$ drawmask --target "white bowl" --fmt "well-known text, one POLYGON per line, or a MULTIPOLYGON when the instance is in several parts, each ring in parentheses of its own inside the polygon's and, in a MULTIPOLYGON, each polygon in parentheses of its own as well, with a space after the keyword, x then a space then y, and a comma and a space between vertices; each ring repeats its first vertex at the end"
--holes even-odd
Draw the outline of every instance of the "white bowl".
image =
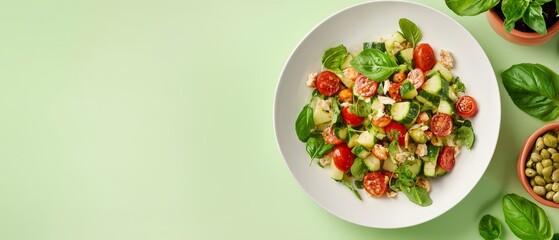
POLYGON ((375 1, 356 5, 337 12, 320 23, 306 35, 292 53, 285 65, 277 86, 274 107, 274 124, 277 141, 280 151, 292 174, 311 198, 323 208, 341 219, 360 225, 377 228, 398 228, 412 226, 428 221, 441 215, 459 203, 474 187, 484 173, 492 158, 499 134, 500 118, 500 97, 496 78, 490 62, 481 47, 468 31, 455 21, 437 10, 415 3, 399 1, 375 1), (302 108, 310 99, 312 90, 304 84, 309 72, 317 72, 321 70, 321 57, 325 49, 343 44, 354 54, 362 50, 362 43, 389 36, 400 29, 398 23, 399 18, 407 18, 417 24, 423 35, 421 42, 429 43, 437 54, 440 48, 452 52, 455 59, 455 67, 452 72, 466 85, 466 93, 476 98, 480 111, 472 120, 476 141, 472 150, 463 149, 456 161, 454 169, 448 174, 433 181, 430 195, 433 201, 432 205, 423 208, 410 202, 403 193, 394 199, 370 197, 364 190, 360 190, 363 202, 356 198, 346 187, 330 178, 329 169, 322 169, 315 165, 309 166, 310 159, 305 150, 305 144, 298 140, 295 130, 295 121, 302 108))

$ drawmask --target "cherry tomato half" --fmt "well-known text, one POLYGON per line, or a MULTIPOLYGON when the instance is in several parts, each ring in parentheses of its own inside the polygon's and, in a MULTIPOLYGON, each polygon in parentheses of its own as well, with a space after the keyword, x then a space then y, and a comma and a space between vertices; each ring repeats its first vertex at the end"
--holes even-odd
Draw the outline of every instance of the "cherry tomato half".
POLYGON ((431 130, 435 136, 440 137, 444 137, 448 136, 451 132, 453 127, 453 123, 452 118, 450 115, 442 113, 437 113, 431 118, 431 122, 430 124, 431 130))
POLYGON ((330 71, 324 71, 319 74, 315 80, 315 85, 319 92, 324 95, 327 96, 331 96, 335 94, 339 91, 341 87, 340 78, 334 73, 330 71))
POLYGON ((409 72, 408 75, 408 80, 414 85, 415 89, 418 89, 424 84, 425 80, 425 76, 424 72, 420 69, 419 68, 415 68, 415 69, 409 72))
POLYGON ((458 114, 463 117, 466 118, 472 117, 476 115, 478 109, 476 100, 472 97, 467 95, 460 97, 456 102, 455 107, 457 111, 458 114))
POLYGON ((413 61, 415 66, 425 72, 429 70, 434 66, 436 62, 436 58, 435 57, 434 52, 430 45, 426 43, 420 43, 422 44, 417 45, 415 49, 414 48, 413 61))
POLYGON ((355 127, 361 125, 365 119, 365 117, 361 117, 351 112, 350 113, 349 106, 345 106, 347 107, 342 108, 341 115, 342 113, 342 118, 344 122, 345 123, 351 126, 355 127))
POLYGON ((371 80, 365 76, 360 74, 355 81, 354 86, 355 93, 360 96, 365 97, 370 97, 376 94, 379 86, 379 83, 375 81, 371 80))
POLYGON ((344 172, 350 169, 354 161, 355 156, 354 155, 351 151, 351 149, 345 144, 339 144, 334 147, 333 152, 333 160, 336 167, 340 170, 344 172))
POLYGON ((386 193, 388 185, 389 177, 385 174, 381 172, 370 172, 364 177, 363 182, 363 186, 367 192, 371 195, 375 197, 380 197, 386 193))
POLYGON ((334 128, 332 126, 328 126, 330 127, 325 128, 322 133, 323 138, 326 143, 335 145, 339 144, 343 142, 343 140, 338 138, 335 134, 334 132, 334 128))
POLYGON ((455 149, 449 146, 444 146, 439 154, 437 161, 438 165, 443 169, 447 171, 449 171, 454 167, 455 163, 455 149))
POLYGON ((395 121, 391 121, 391 122, 387 124, 384 128, 385 132, 386 132, 389 139, 391 142, 396 136, 400 145, 405 145, 405 135, 407 131, 404 125, 395 121))

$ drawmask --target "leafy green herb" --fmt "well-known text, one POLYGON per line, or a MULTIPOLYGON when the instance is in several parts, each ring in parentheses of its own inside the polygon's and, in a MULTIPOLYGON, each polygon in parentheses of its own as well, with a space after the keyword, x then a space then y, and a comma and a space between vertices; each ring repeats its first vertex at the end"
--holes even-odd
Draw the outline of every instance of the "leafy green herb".
POLYGON ((472 128, 467 126, 462 126, 456 130, 456 136, 459 141, 465 146, 469 149, 471 149, 475 141, 475 136, 472 128))
POLYGON ((338 46, 331 48, 327 49, 324 53, 322 57, 322 64, 324 67, 329 69, 337 73, 341 73, 342 72, 340 68, 343 63, 346 56, 347 56, 348 52, 345 46, 343 45, 338 45, 338 46))
POLYGON ((420 206, 428 206, 432 204, 432 200, 429 195, 427 191, 421 187, 417 186, 416 183, 417 179, 413 175, 413 174, 406 165, 402 164, 398 166, 396 172, 398 173, 398 177, 393 185, 391 185, 391 189, 398 191, 398 190, 404 193, 410 201, 420 206))
POLYGON ((366 42, 364 43, 363 44, 363 49, 369 49, 367 48, 377 49, 383 52, 387 51, 386 50, 385 43, 383 42, 366 42))
POLYGON ((340 105, 338 100, 336 98, 332 98, 332 110, 331 108, 332 117, 331 124, 329 125, 333 125, 337 122, 338 122, 341 116, 340 113, 341 113, 340 109, 340 105))
POLYGON ((500 0, 445 0, 446 5, 455 13, 461 16, 474 16, 486 11, 492 8, 498 4, 500 0))
POLYGON ((299 114, 295 124, 296 132, 298 139, 303 142, 307 142, 310 136, 311 132, 314 128, 315 126, 313 116, 313 111, 312 107, 308 104, 304 106, 302 110, 299 114))
POLYGON ((532 29, 539 33, 539 34, 543 35, 547 34, 547 30, 545 21, 542 13, 542 9, 541 4, 544 4, 542 3, 538 3, 538 1, 534 1, 529 4, 529 6, 523 15, 523 19, 526 24, 532 29))
POLYGON ((552 227, 544 211, 539 206, 524 198, 515 194, 508 194, 503 197, 502 205, 505 221, 513 233, 518 237, 522 239, 551 239, 553 236, 553 232, 552 227))
POLYGON ((350 64, 354 68, 360 73, 366 76, 370 79, 376 81, 381 82, 385 80, 393 74, 393 73, 405 68, 405 66, 398 66, 394 59, 389 56, 385 53, 377 49, 368 48, 364 50, 351 60, 350 64))
POLYGON ((343 180, 342 178, 341 183, 354 193, 356 197, 360 200, 362 200, 362 198, 359 193, 354 187, 351 183, 344 179, 343 180))
POLYGON ((507 32, 509 32, 514 28, 516 21, 517 21, 523 17, 526 10, 529 7, 530 1, 507 0, 503 0, 502 3, 501 8, 503 13, 505 17, 504 25, 507 32))
POLYGON ((352 113, 357 115, 361 117, 367 117, 372 111, 370 104, 371 103, 368 103, 363 100, 357 100, 355 103, 350 106, 349 111, 352 113))
POLYGON ((482 218, 479 223, 478 227, 479 233, 485 240, 491 240, 498 239, 500 236, 502 232, 502 225, 500 221, 496 218, 489 214, 485 214, 482 218))
POLYGON ((501 74, 504 87, 515 105, 524 112, 543 121, 549 121, 555 119, 559 114, 559 75, 543 65, 525 63, 514 65, 501 74))
POLYGON ((414 48, 422 38, 422 34, 420 30, 415 23, 405 18, 401 18, 399 21, 399 25, 402 32, 407 41, 410 42, 414 48))
POLYGON ((559 240, 559 233, 555 233, 557 234, 554 234, 552 240, 559 240))
POLYGON ((455 89, 456 92, 460 92, 464 93, 466 89, 465 85, 460 81, 459 77, 456 77, 454 80, 454 84, 452 84, 451 88, 455 89))
POLYGON ((556 6, 557 17, 559 17, 559 0, 556 0, 555 4, 556 6))
POLYGON ((334 145, 326 143, 321 136, 318 136, 314 137, 310 137, 306 143, 306 150, 309 155, 311 158, 311 163, 315 158, 319 158, 323 157, 326 153, 332 149, 333 149, 334 145))
POLYGON ((424 189, 418 186, 413 186, 415 187, 406 188, 402 189, 402 192, 407 196, 410 201, 420 206, 429 206, 432 204, 432 200, 430 197, 428 192, 424 189))
POLYGON ((355 183, 355 187, 359 189, 363 189, 363 181, 361 180, 355 180, 354 185, 355 183))

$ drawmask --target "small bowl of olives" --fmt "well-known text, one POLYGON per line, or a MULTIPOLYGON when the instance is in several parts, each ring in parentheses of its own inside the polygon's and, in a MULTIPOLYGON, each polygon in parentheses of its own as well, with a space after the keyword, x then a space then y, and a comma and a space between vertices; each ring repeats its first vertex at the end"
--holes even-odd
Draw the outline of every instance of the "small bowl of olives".
POLYGON ((517 174, 523 187, 534 199, 543 204, 550 207, 559 208, 559 122, 555 122, 546 125, 534 132, 526 141, 519 156, 517 164, 517 174))

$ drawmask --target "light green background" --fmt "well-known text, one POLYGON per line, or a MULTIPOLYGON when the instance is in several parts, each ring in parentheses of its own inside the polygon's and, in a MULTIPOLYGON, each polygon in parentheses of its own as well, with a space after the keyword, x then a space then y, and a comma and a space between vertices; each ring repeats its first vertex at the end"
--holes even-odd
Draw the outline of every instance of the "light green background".
MULTIPOLYGON (((485 16, 459 17, 451 13, 441 1, 419 1, 448 14, 466 27, 485 50, 498 77, 502 103, 501 133, 494 157, 485 175, 469 195, 454 208, 430 222, 403 229, 372 229, 345 222, 323 210, 306 194, 291 175, 276 146, 272 118, 275 88, 284 63, 301 38, 323 19, 340 10, 363 1, 278 1, 185 1, 171 0, 133 1, 127 0, 61 1, 3 0, 0 7, 0 239, 69 239, 419 239, 478 239, 477 224, 482 215, 491 213, 504 222, 499 202, 503 194, 513 192, 526 197, 515 175, 515 160, 523 140, 543 123, 523 113, 512 104, 500 81, 500 72, 519 62, 543 63, 559 73, 559 37, 542 46, 524 47, 511 44, 497 36, 486 22, 485 16)), ((559 210, 544 207, 555 229, 559 230, 559 210)), ((507 227, 503 239, 516 239, 507 227)))

